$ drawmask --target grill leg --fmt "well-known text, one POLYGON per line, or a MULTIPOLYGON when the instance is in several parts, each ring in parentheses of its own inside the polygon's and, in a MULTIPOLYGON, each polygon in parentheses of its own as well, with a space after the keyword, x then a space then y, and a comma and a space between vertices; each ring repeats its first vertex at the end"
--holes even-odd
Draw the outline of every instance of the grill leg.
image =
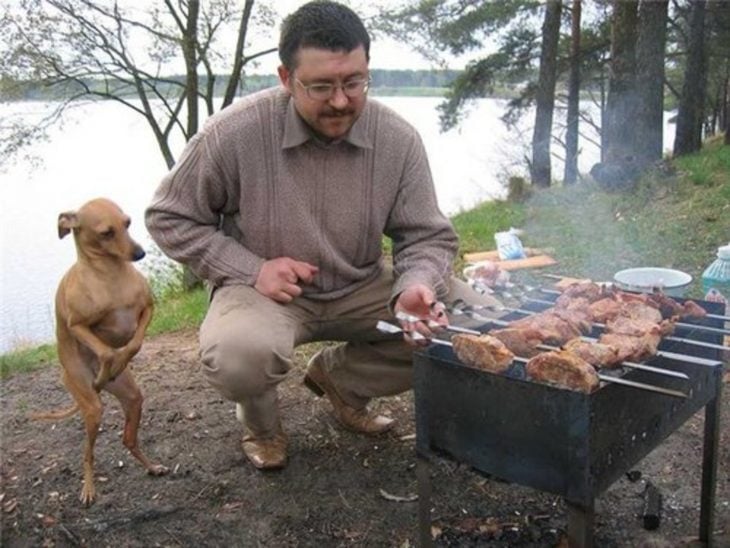
POLYGON ((717 458, 719 434, 721 390, 722 384, 721 379, 718 383, 718 394, 705 408, 705 422, 703 456, 701 502, 699 536, 700 541, 708 547, 712 547, 712 536, 714 525, 714 514, 717 474, 717 458))
POLYGON ((586 506, 575 504, 566 500, 568 512, 568 544, 570 548, 593 548, 593 531, 595 514, 593 500, 586 506))
POLYGON ((430 476, 430 466, 427 458, 418 454, 416 467, 418 488, 418 510, 419 532, 419 546, 422 548, 431 548, 433 544, 431 533, 431 521, 430 502, 432 490, 432 486, 430 476))

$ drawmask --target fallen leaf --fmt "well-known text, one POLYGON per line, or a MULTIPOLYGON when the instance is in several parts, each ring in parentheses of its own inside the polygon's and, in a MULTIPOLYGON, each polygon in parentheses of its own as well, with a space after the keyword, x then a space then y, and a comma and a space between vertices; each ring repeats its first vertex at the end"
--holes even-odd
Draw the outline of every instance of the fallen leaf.
POLYGON ((3 504, 3 511, 6 513, 11 513, 16 509, 18 504, 17 499, 11 499, 3 504))

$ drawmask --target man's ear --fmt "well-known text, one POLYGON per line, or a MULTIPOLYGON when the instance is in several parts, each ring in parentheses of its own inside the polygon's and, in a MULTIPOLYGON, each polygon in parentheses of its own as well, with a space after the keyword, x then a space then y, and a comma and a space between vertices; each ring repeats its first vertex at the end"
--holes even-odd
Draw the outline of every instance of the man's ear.
POLYGON ((72 229, 78 227, 79 225, 77 214, 73 210, 68 212, 64 212, 59 214, 58 221, 58 235, 60 239, 69 234, 72 229))
POLYGON ((291 78, 291 74, 287 68, 283 65, 279 65, 277 69, 278 75, 282 86, 286 88, 292 94, 291 83, 292 85, 291 78))

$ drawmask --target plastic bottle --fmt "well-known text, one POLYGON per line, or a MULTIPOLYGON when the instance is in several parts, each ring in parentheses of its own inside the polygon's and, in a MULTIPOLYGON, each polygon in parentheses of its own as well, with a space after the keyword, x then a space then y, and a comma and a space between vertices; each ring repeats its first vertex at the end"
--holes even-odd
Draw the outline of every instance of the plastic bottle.
POLYGON ((730 314, 730 305, 728 302, 730 299, 730 242, 729 244, 718 248, 717 259, 706 268, 702 275, 703 291, 705 295, 705 300, 716 302, 721 302, 725 304, 725 315, 730 314))

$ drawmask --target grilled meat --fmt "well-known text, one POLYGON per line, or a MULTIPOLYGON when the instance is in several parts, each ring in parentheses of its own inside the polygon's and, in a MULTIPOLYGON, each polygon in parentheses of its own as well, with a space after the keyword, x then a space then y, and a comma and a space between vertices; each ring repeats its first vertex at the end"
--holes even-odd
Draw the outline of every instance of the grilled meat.
POLYGON ((537 347, 542 343, 541 333, 535 329, 529 328, 515 328, 509 327, 490 331, 491 335, 499 339, 514 354, 521 357, 531 357, 541 352, 537 347))
POLYGON ((634 336, 615 333, 605 333, 600 336, 597 342, 612 347, 617 351, 617 358, 621 361, 629 361, 640 362, 653 356, 656 354, 661 338, 658 329, 651 332, 645 333, 639 336, 634 336))
POLYGON ((658 323, 642 318, 634 318, 627 316, 618 316, 606 322, 606 332, 610 333, 633 336, 640 336, 646 333, 656 333, 660 336, 667 336, 674 332, 674 322, 671 320, 662 320, 658 323))
POLYGON ((526 372, 529 379, 580 392, 590 393, 599 386, 599 378, 594 368, 588 363, 575 354, 565 351, 543 352, 530 359, 526 365, 526 372))
POLYGON ((661 311, 663 318, 669 318, 674 316, 685 317, 693 317, 698 318, 706 316, 707 312, 694 301, 686 301, 681 304, 660 292, 656 292, 648 295, 648 299, 661 311))
POLYGON ((540 338, 545 344, 561 345, 569 340, 582 335, 579 324, 571 321, 549 310, 540 313, 525 317, 515 321, 511 322, 511 327, 521 329, 531 329, 540 333, 540 338))
POLYGON ((589 304, 589 312, 593 320, 598 323, 605 323, 608 319, 616 317, 620 313, 622 305, 619 301, 611 297, 606 297, 589 304))
MULTIPOLYGON (((688 317, 700 318, 706 316, 706 311, 696 303, 690 300, 680 303, 658 290, 651 293, 633 293, 607 287, 587 281, 569 284, 563 291, 556 301, 556 307, 563 307, 570 306, 569 302, 579 299, 585 299, 594 304, 606 298, 614 299, 623 304, 638 302, 656 309, 661 313, 663 318, 668 319, 677 316, 681 318, 688 317)), ((607 301, 596 307, 602 311, 610 305, 607 301)), ((606 321, 594 316, 594 321, 601 322, 606 321)), ((556 287, 561 288, 556 283, 556 287)))
POLYGON ((595 342, 586 341, 580 338, 576 338, 567 342, 562 349, 576 355, 598 369, 619 367, 622 361, 620 357, 618 349, 611 345, 595 342))
POLYGON ((513 361, 514 355, 505 345, 502 341, 488 334, 477 335, 467 334, 457 334, 452 337, 452 342, 454 350, 458 358, 466 365, 495 373, 502 373, 508 369, 513 361))
POLYGON ((578 298, 583 298, 590 302, 596 301, 604 296, 605 292, 602 286, 599 285, 592 282, 579 282, 570 285, 563 291, 556 301, 556 306, 560 307, 565 303, 578 298))

